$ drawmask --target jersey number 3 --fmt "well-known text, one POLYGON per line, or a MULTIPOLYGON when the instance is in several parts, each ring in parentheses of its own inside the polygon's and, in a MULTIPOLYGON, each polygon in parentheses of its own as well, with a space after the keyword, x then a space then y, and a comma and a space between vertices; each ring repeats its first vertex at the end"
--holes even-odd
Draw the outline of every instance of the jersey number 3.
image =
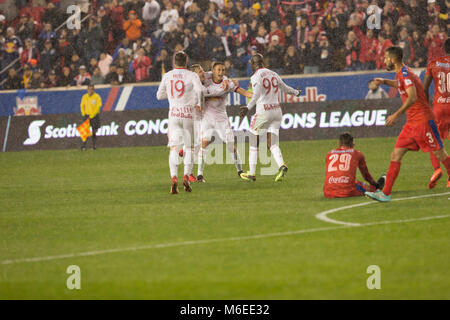
POLYGON ((329 158, 330 162, 328 166, 328 172, 333 172, 338 170, 338 167, 340 171, 348 171, 350 168, 351 158, 352 160, 352 155, 350 154, 341 154, 340 156, 337 154, 331 154, 329 158), (334 165, 339 159, 339 164, 334 165))

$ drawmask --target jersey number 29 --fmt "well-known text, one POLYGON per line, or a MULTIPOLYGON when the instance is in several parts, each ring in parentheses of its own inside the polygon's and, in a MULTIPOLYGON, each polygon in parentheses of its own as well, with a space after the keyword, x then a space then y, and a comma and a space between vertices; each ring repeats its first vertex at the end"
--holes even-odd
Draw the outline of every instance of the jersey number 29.
POLYGON ((338 167, 340 171, 347 171, 350 169, 350 165, 352 157, 352 155, 350 154, 341 154, 340 156, 337 154, 331 154, 329 158, 330 162, 328 166, 328 172, 333 172, 338 170, 338 167), (335 164, 339 159, 339 164, 335 166, 335 164))

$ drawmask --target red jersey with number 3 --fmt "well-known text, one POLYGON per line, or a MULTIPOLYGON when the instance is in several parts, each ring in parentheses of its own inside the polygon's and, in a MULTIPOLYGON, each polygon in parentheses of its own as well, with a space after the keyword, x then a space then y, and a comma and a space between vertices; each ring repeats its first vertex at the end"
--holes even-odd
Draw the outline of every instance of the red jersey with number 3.
POLYGON ((429 63, 425 74, 432 77, 434 82, 434 93, 433 108, 450 108, 450 56, 446 56, 434 60, 429 63))
POLYGON ((406 90, 409 88, 414 86, 416 89, 417 100, 415 102, 406 112, 407 119, 407 123, 412 124, 419 124, 434 119, 433 113, 426 98, 422 84, 420 78, 412 71, 413 70, 405 65, 401 69, 401 71, 396 74, 397 86, 399 92, 403 103, 408 97, 406 90))
POLYGON ((366 163, 364 155, 359 151, 353 148, 352 148, 342 146, 330 151, 326 157, 326 173, 324 187, 324 194, 328 197, 346 197, 352 195, 356 187, 356 172, 358 168, 366 181, 372 184, 376 184, 369 172, 366 163))

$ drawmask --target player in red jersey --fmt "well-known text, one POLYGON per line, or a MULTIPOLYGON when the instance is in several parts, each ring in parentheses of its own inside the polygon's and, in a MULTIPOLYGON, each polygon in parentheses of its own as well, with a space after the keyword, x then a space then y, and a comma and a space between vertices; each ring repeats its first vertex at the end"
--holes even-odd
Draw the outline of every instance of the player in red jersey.
POLYGON ((329 152, 326 157, 326 173, 323 191, 326 198, 338 198, 358 196, 364 195, 365 191, 373 191, 384 187, 385 175, 383 175, 376 183, 373 179, 367 167, 364 155, 359 151, 354 148, 353 137, 348 133, 340 134, 339 141, 339 147, 329 152), (358 167, 363 177, 371 185, 368 185, 360 181, 356 181, 356 173, 358 167))
POLYGON ((403 103, 400 108, 386 119, 386 126, 393 126, 402 114, 406 112, 407 120, 397 140, 393 151, 391 155, 391 160, 387 174, 386 181, 383 191, 379 190, 375 192, 365 192, 366 196, 378 201, 385 202, 390 201, 392 188, 400 170, 401 162, 402 158, 409 150, 416 151, 420 149, 424 152, 431 152, 435 155, 437 159, 443 163, 450 177, 450 158, 445 151, 434 119, 434 115, 427 101, 424 90, 419 77, 408 67, 402 63, 403 55, 403 50, 399 47, 391 47, 385 50, 385 63, 388 71, 395 70, 397 79, 393 80, 379 78, 373 79, 379 84, 385 84, 398 89, 403 103))
MULTIPOLYGON (((450 38, 447 38, 444 45, 446 56, 433 60, 428 64, 423 84, 427 101, 429 98, 429 88, 433 80, 435 85, 434 91, 433 110, 436 118, 436 122, 440 135, 442 139, 450 138, 449 129, 450 131, 450 38)), ((430 158, 432 165, 435 170, 427 187, 431 189, 436 186, 438 181, 442 176, 443 172, 440 166, 440 161, 430 152, 430 158)), ((450 188, 450 179, 447 183, 447 188, 450 188)))

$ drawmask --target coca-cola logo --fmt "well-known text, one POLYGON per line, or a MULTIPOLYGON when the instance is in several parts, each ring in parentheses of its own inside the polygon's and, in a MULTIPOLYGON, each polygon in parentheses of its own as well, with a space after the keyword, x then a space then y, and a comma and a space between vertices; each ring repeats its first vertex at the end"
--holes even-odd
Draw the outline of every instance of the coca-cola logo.
POLYGON ((329 184, 344 184, 349 183, 350 179, 351 178, 347 176, 343 176, 337 177, 331 176, 329 179, 329 184))
POLYGON ((446 103, 450 103, 450 97, 447 98, 443 97, 439 97, 437 101, 437 103, 441 103, 442 104, 446 103))

